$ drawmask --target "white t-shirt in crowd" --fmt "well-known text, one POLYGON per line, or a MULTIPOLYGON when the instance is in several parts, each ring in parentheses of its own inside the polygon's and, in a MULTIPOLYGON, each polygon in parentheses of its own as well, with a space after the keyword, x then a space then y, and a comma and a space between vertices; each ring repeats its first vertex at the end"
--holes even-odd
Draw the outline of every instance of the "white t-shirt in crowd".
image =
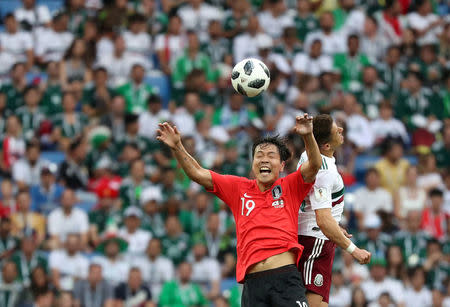
POLYGON ((276 17, 272 15, 271 11, 264 11, 258 14, 258 18, 260 26, 264 29, 264 32, 268 34, 273 38, 280 38, 285 27, 293 26, 294 23, 291 15, 285 14, 276 17))
POLYGON ((418 292, 416 291, 412 288, 407 288, 405 292, 405 306, 414 306, 431 307, 432 305, 432 298, 430 290, 429 290, 425 287, 424 287, 418 292))
POLYGON ((376 301, 383 292, 388 292, 396 304, 403 304, 405 301, 405 290, 401 282, 389 278, 385 278, 382 282, 376 282, 371 279, 365 281, 360 285, 368 301, 371 302, 376 301))
POLYGON ((75 279, 86 279, 88 275, 89 266, 89 262, 87 258, 80 253, 76 253, 75 255, 71 256, 64 250, 56 250, 49 253, 49 267, 51 270, 55 270, 59 271, 60 275, 60 282, 62 287, 67 290, 71 290, 74 285, 75 279))
POLYGON ((106 257, 102 256, 98 256, 93 258, 92 263, 99 264, 102 268, 102 273, 105 280, 109 282, 113 286, 117 286, 119 283, 124 282, 128 279, 128 275, 130 268, 129 263, 121 258, 116 260, 117 261, 112 261, 106 257))
POLYGON ((401 216, 406 217, 409 211, 413 211, 415 210, 422 211, 425 206, 426 197, 427 198, 425 190, 419 186, 414 196, 415 197, 411 196, 411 193, 407 187, 399 187, 399 202, 401 207, 400 212, 401 216))
POLYGON ((165 121, 169 122, 171 119, 171 113, 167 110, 161 110, 156 114, 150 113, 149 111, 143 112, 139 117, 139 134, 148 138, 151 139, 155 138, 156 134, 156 130, 158 129, 158 124, 165 121))
POLYGON ((323 31, 319 30, 310 33, 305 37, 304 51, 309 52, 311 46, 314 41, 318 39, 322 42, 322 53, 332 56, 336 53, 344 52, 347 50, 346 43, 346 36, 341 32, 333 32, 329 35, 326 35, 323 31))
POLYGON ((409 138, 408 134, 404 125, 400 120, 393 118, 386 120, 380 119, 382 118, 377 118, 371 122, 371 129, 374 134, 375 140, 380 139, 386 138, 388 136, 397 137, 401 137, 404 142, 407 143, 409 142, 409 138))
POLYGON ((62 208, 57 208, 50 213, 48 217, 48 231, 51 236, 58 235, 60 242, 65 242, 67 235, 73 233, 82 234, 87 232, 89 226, 87 213, 82 210, 78 208, 73 208, 69 216, 65 215, 62 208))
POLYGON ((221 275, 220 265, 216 259, 212 258, 205 257, 199 261, 192 261, 192 281, 198 283, 205 291, 210 288, 211 283, 216 281, 220 281, 221 275))
POLYGON ((173 263, 167 257, 159 256, 153 261, 146 257, 142 257, 135 259, 131 264, 140 268, 142 272, 143 279, 150 284, 151 289, 152 297, 158 301, 159 295, 162 289, 163 284, 168 281, 172 280, 175 276, 173 263))
POLYGON ((294 71, 305 74, 314 76, 318 76, 324 72, 329 72, 333 70, 333 65, 331 57, 326 55, 322 55, 316 58, 311 58, 308 54, 304 53, 298 53, 294 58, 293 63, 293 67, 294 71))
POLYGON ((69 32, 56 32, 50 28, 39 28, 36 32, 36 37, 40 37, 36 42, 35 48, 35 52, 37 56, 43 57, 44 61, 61 61, 65 53, 70 46, 74 38, 73 34, 69 32))
POLYGON ((18 22, 22 22, 25 21, 29 23, 31 25, 37 25, 35 24, 41 25, 49 23, 51 20, 51 14, 47 6, 43 5, 40 5, 35 9, 28 10, 22 7, 22 8, 17 9, 14 13, 15 17, 18 22))
POLYGON ((148 57, 151 52, 151 36, 145 32, 141 32, 136 34, 130 31, 126 31, 123 35, 126 47, 126 51, 133 55, 139 55, 148 57))
POLYGON ((354 144, 355 144, 357 147, 367 149, 373 146, 374 140, 374 136, 369 121, 364 117, 358 114, 354 114, 347 117, 346 121, 347 133, 347 138, 354 144))
POLYGON ((173 65, 178 57, 182 55, 186 46, 186 42, 183 36, 179 35, 172 35, 160 34, 156 36, 154 45, 154 49, 159 52, 166 50, 169 54, 170 64, 173 65))
POLYGON ((194 115, 189 114, 185 108, 179 108, 175 113, 172 118, 173 123, 175 124, 180 132, 185 135, 195 135, 196 133, 196 127, 195 120, 193 116, 194 115))
POLYGON ((49 166, 50 162, 43 159, 38 159, 38 160, 33 167, 26 159, 21 159, 13 164, 12 169, 12 176, 14 181, 18 181, 23 182, 29 186, 34 185, 39 185, 40 181, 41 169, 45 166, 49 166))
POLYGON ((190 5, 186 5, 179 9, 178 14, 182 20, 184 28, 190 30, 196 31, 199 35, 200 41, 204 41, 207 37, 207 31, 209 24, 211 20, 222 20, 223 16, 223 12, 216 7, 213 6, 206 3, 202 3, 197 11, 190 5))
POLYGON ((140 229, 137 230, 133 233, 129 233, 126 228, 121 228, 118 233, 118 236, 124 239, 128 242, 128 247, 126 253, 127 259, 131 259, 136 257, 143 256, 147 248, 148 244, 152 237, 152 234, 148 231, 140 229))
POLYGON ((330 292, 329 301, 329 307, 345 307, 350 305, 351 301, 351 297, 352 293, 349 287, 343 286, 336 290, 330 292))
MULTIPOLYGON (((425 16, 422 16, 416 12, 412 12, 407 15, 407 20, 409 27, 420 31, 425 29, 438 20, 439 16, 435 14, 429 14, 425 16)), ((430 30, 424 35, 417 40, 418 44, 420 45, 432 43, 436 43, 438 39, 438 35, 442 32, 442 27, 435 27, 430 30)))
POLYGON ((13 64, 20 62, 27 62, 27 56, 26 52, 33 49, 33 39, 30 33, 21 31, 19 31, 13 34, 6 32, 0 33, 0 54, 2 58, 8 59, 6 62, 2 60, 0 63, 3 64, 9 65, 9 69, 13 64))
POLYGON ((379 187, 374 190, 370 190, 365 186, 358 189, 354 194, 355 198, 354 202, 353 207, 356 212, 360 212, 364 214, 364 215, 368 215, 372 213, 376 213, 379 209, 388 212, 393 212, 393 203, 391 194, 385 189, 381 187, 379 187))
POLYGON ((112 54, 101 57, 97 64, 100 66, 105 67, 108 72, 110 84, 115 87, 122 85, 127 82, 131 69, 135 61, 134 57, 127 53, 124 53, 121 57, 117 58, 112 54))
POLYGON ((253 36, 248 33, 244 33, 235 37, 233 44, 233 56, 236 63, 244 59, 252 57, 256 57, 258 54, 258 42, 261 36, 267 36, 267 34, 259 33, 253 36))

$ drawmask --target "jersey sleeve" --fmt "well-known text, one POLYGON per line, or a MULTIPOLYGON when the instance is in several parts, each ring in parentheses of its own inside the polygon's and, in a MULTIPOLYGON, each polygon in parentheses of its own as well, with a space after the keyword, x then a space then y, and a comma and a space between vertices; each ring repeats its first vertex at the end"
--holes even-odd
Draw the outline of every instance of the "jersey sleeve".
POLYGON ((312 210, 315 210, 327 208, 332 208, 332 197, 333 177, 331 173, 326 171, 320 171, 316 176, 316 180, 312 189, 311 190, 309 195, 310 197, 311 206, 312 210))
POLYGON ((294 172, 288 175, 288 176, 284 178, 288 181, 289 189, 294 196, 297 200, 295 203, 297 207, 293 208, 297 211, 299 210, 301 203, 308 194, 311 189, 312 185, 313 187, 314 182, 308 183, 304 182, 303 177, 301 171, 301 164, 298 169, 294 172))
POLYGON ((213 185, 213 190, 207 191, 212 193, 225 202, 225 203, 234 213, 236 209, 237 211, 239 197, 238 196, 238 188, 239 184, 242 180, 242 178, 237 176, 227 175, 223 175, 210 171, 212 177, 213 185))

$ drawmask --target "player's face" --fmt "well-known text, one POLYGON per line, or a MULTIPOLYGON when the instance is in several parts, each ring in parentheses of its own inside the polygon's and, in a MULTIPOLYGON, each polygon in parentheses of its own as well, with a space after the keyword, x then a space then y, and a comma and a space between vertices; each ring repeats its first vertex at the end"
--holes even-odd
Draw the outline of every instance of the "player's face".
POLYGON ((344 143, 343 128, 338 126, 337 125, 334 121, 331 130, 331 135, 332 135, 331 139, 330 144, 333 148, 337 148, 338 147, 344 143))
POLYGON ((255 174, 257 181, 266 185, 270 185, 277 180, 281 171, 283 171, 285 163, 281 161, 279 151, 277 147, 273 144, 259 144, 255 149, 252 167, 253 173, 255 174))

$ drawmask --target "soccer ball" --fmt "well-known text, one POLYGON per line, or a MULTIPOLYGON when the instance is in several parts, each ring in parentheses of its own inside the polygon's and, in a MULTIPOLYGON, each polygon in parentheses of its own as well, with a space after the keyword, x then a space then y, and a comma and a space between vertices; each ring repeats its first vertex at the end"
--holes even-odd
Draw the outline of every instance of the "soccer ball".
POLYGON ((232 71, 231 77, 231 81, 233 86, 236 91, 245 96, 252 97, 256 96, 268 88, 270 81, 270 73, 266 65, 261 61, 257 59, 252 58, 248 58, 243 60, 235 65, 232 71))

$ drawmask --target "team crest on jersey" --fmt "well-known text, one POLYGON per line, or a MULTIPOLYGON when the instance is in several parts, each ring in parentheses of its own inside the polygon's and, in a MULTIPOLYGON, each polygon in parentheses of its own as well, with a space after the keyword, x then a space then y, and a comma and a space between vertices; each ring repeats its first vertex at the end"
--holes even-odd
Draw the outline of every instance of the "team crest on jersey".
POLYGON ((315 276, 314 283, 317 287, 321 287, 323 284, 323 278, 322 274, 318 274, 315 276))
POLYGON ((280 185, 275 186, 272 190, 272 193, 273 199, 277 200, 278 199, 282 196, 282 189, 280 185))

